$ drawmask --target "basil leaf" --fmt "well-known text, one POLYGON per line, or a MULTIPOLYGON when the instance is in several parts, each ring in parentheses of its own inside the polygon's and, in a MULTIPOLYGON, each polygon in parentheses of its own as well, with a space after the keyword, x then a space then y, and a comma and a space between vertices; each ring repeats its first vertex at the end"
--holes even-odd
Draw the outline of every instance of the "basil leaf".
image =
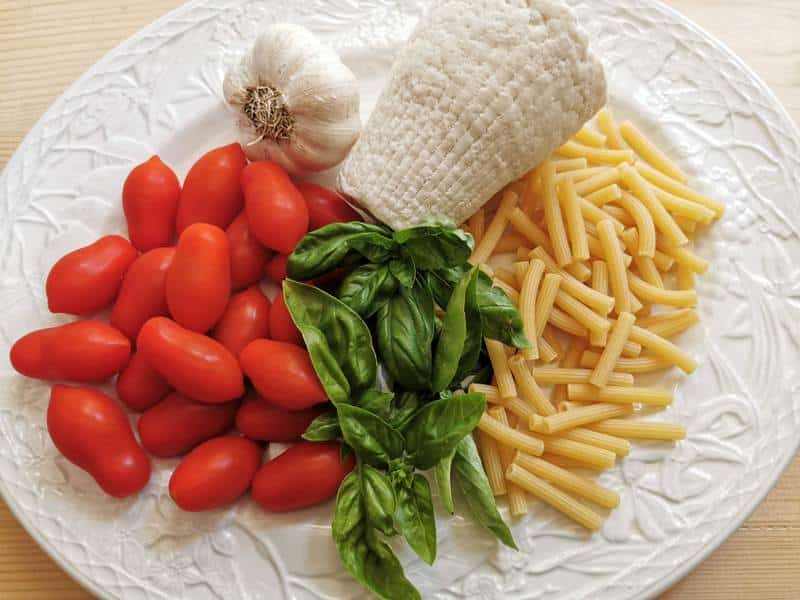
POLYGON ((356 405, 363 409, 382 417, 388 413, 394 396, 394 392, 386 392, 375 389, 371 389, 362 393, 355 402, 356 405))
MULTIPOLYGON (((479 272, 476 291, 478 308, 481 318, 483 336, 500 341, 507 345, 518 348, 526 348, 531 346, 524 334, 522 320, 515 305, 501 289, 493 286, 490 278, 484 272, 479 272)), ((468 264, 458 266, 427 273, 426 282, 438 305, 442 307, 447 305, 454 289, 471 268, 468 264)))
POLYGON ((377 362, 369 329, 366 324, 357 314, 338 299, 317 288, 287 279, 284 283, 284 298, 292 317, 302 334, 316 371, 331 400, 336 404, 349 401, 349 395, 374 387, 377 374, 377 362), (334 362, 339 368, 339 373, 333 366, 334 362))
POLYGON ((394 523, 394 515, 396 508, 395 492, 392 486, 388 475, 366 464, 362 464, 359 469, 361 478, 361 486, 365 511, 369 525, 390 536, 396 534, 394 523))
POLYGON ((384 226, 355 221, 342 223, 333 223, 308 233, 298 244, 287 260, 287 273, 292 279, 306 280, 328 272, 342 265, 351 265, 364 258, 374 262, 383 262, 389 257, 397 245, 392 238, 391 231, 384 226))
POLYGON ((441 460, 452 453, 462 438, 474 430, 485 409, 485 397, 478 392, 468 394, 452 394, 423 406, 413 419, 406 430, 407 452, 412 455, 415 466, 422 470, 430 469, 441 460))
POLYGON ((434 473, 441 503, 447 512, 452 515, 455 512, 452 492, 451 469, 455 451, 453 453, 439 461, 434 468, 434 473))
POLYGON ((342 435, 339 425, 338 417, 335 411, 328 411, 315 418, 309 425, 302 437, 306 440, 311 441, 327 441, 340 438, 342 435))
POLYGON ((405 259, 394 259, 389 262, 389 269, 392 274, 403 287, 410 288, 413 286, 416 278, 416 268, 414 262, 409 258, 405 259))
POLYGON ((436 556, 437 541, 436 536, 435 518, 430 487, 427 479, 420 474, 416 474, 409 485, 401 486, 396 490, 397 504, 395 519, 399 531, 419 557, 429 564, 433 564, 436 556))
POLYGON ((480 351, 481 330, 480 321, 467 322, 467 296, 471 295, 473 308, 477 309, 476 291, 477 267, 473 267, 456 287, 448 302, 442 329, 436 348, 431 388, 435 393, 447 388, 460 370, 466 371, 474 367, 480 351))
POLYGON ((467 505, 475 521, 493 533, 502 543, 514 549, 518 549, 516 545, 510 530, 497 509, 496 503, 474 441, 471 435, 466 435, 456 447, 452 468, 455 480, 461 491, 467 505))
POLYGON ((414 392, 403 392, 396 396, 391 405, 387 421, 395 428, 402 432, 416 413, 420 405, 420 398, 418 393, 414 392))
POLYGON ((434 333, 434 307, 433 300, 427 288, 416 283, 411 289, 400 288, 398 293, 378 311, 376 327, 378 350, 387 369, 397 384, 406 389, 420 390, 429 388, 432 368, 432 345, 434 333))
POLYGON ((387 600, 421 600, 420 594, 404 575, 401 564, 387 544, 378 539, 373 529, 368 526, 361 491, 359 475, 354 470, 345 479, 340 486, 337 496, 332 528, 333 539, 343 563, 348 571, 361 583, 380 598, 387 600))
POLYGON ((387 466, 390 460, 401 457, 403 453, 405 442, 402 434, 376 415, 359 407, 347 404, 338 407, 339 421, 344 439, 348 445, 352 447, 360 459, 368 464, 379 467, 387 466))
POLYGON ((465 263, 470 258, 474 245, 472 236, 457 228, 451 223, 424 224, 394 232, 394 239, 414 261, 417 269, 422 270, 434 270, 465 263))
POLYGON ((345 277, 340 286, 337 295, 340 300, 361 316, 366 318, 372 315, 388 301, 397 289, 398 281, 392 273, 389 266, 385 264, 369 264, 358 267, 345 277))

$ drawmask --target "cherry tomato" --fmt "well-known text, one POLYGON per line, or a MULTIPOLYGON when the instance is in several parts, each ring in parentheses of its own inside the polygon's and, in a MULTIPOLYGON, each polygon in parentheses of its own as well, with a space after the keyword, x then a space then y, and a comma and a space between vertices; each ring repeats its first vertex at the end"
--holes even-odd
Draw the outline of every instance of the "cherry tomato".
POLYGON ((244 291, 232 296, 222 316, 214 330, 213 337, 231 351, 234 356, 238 356, 241 351, 247 344, 256 339, 269 337, 270 305, 269 301, 257 286, 253 286, 244 291))
POLYGON ((269 318, 270 337, 274 340, 291 343, 302 346, 304 342, 301 334, 294 322, 285 303, 282 291, 276 296, 272 306, 269 318))
POLYGON ((83 383, 104 381, 123 369, 128 362, 130 355, 130 342, 126 336, 112 326, 102 322, 90 320, 84 320, 32 332, 19 339, 10 349, 10 360, 13 367, 20 373, 29 377, 47 380, 65 380, 83 383))
POLYGON ((157 404, 148 409, 140 418, 137 425, 140 439, 143 447, 152 454, 159 457, 170 457, 183 454, 201 443, 226 431, 233 425, 239 402, 235 401, 213 405, 196 402, 178 393, 173 392, 157 404))
POLYGON ((304 508, 330 500, 335 496, 342 481, 354 467, 354 460, 352 452, 344 460, 340 456, 340 444, 335 442, 318 443, 304 441, 290 448, 276 458, 263 465, 256 474, 252 484, 252 497, 265 509, 276 512, 285 512, 304 508))
POLYGON ((250 379, 260 395, 269 402, 287 410, 302 410, 327 401, 327 396, 314 370, 308 352, 294 344, 262 339, 251 342, 240 354, 240 362, 243 370, 250 379))
POLYGON ((145 253, 136 259, 125 274, 120 291, 111 313, 111 323, 134 341, 142 325, 150 318, 156 316, 167 316, 169 312, 166 299, 166 275, 175 255, 175 248, 156 248, 145 253))
POLYGON ((265 264, 273 253, 263 246, 250 232, 244 210, 231 224, 226 231, 230 246, 231 258, 231 282, 233 290, 243 289, 257 282, 262 278, 265 264))
POLYGON ((289 254, 308 231, 309 221, 308 209, 302 196, 283 169, 278 165, 270 161, 258 161, 250 164, 242 171, 241 178, 245 199, 245 207, 250 228, 255 237, 264 245, 283 254, 289 254))
POLYGON ((116 235, 108 235, 89 245, 69 253, 56 262, 49 273, 46 283, 46 293, 48 300, 48 306, 51 312, 79 315, 87 315, 103 309, 112 304, 119 290, 126 271, 137 256, 136 250, 126 239, 116 235))
POLYGON ((149 459, 135 440, 127 417, 120 407, 108 396, 94 389, 62 385, 53 385, 47 412, 47 427, 54 444, 65 458, 91 475, 105 492, 117 498, 124 498, 141 490, 149 481, 151 470, 149 459))
POLYGON ((185 179, 178 206, 176 226, 179 235, 192 223, 206 223, 215 225, 223 229, 228 227, 243 207, 243 198, 240 181, 241 173, 246 164, 246 158, 239 144, 235 143, 212 150, 204 155, 192 166, 185 179))
POLYGON ((307 181, 295 184, 306 202, 309 214, 309 229, 313 231, 326 225, 339 222, 360 221, 364 219, 351 207, 347 203, 343 196, 332 190, 307 181))
POLYGON ((116 389, 119 399, 129 408, 135 411, 140 412, 148 409, 159 402, 172 390, 167 382, 156 370, 152 368, 141 353, 134 353, 126 367, 119 374, 116 384, 116 389))
POLYGON ((213 403, 224 403, 240 397, 245 393, 242 372, 236 359, 222 344, 206 336, 184 328, 169 319, 162 317, 152 318, 143 326, 137 339, 138 350, 144 357, 166 380, 175 390, 199 402, 213 403))
POLYGON ((299 441, 301 437, 313 420, 327 409, 322 405, 299 411, 288 411, 272 405, 255 394, 250 394, 236 413, 236 427, 243 434, 251 439, 275 442, 286 442, 299 441))
POLYGON ((166 276, 166 297, 169 310, 175 321, 187 328, 200 332, 205 332, 211 329, 221 316, 227 304, 231 291, 230 274, 230 247, 226 235, 218 226, 201 223, 195 223, 187 228, 180 236, 174 258, 166 276))
POLYGON ((266 264, 264 269, 268 277, 276 284, 281 285, 283 280, 287 278, 287 262, 288 256, 284 254, 275 254, 266 264))
POLYGON ((149 160, 134 168, 127 177, 122 190, 123 209, 128 225, 128 234, 132 244, 140 251, 144 252, 156 248, 171 245, 175 232, 175 221, 181 190, 177 175, 156 156, 153 156, 149 160))
POLYGON ((195 512, 209 510, 229 505, 246 492, 261 462, 262 450, 258 444, 245 438, 233 436, 223 436, 206 441, 194 449, 182 460, 173 473, 169 483, 170 496, 180 508, 186 511, 195 512))

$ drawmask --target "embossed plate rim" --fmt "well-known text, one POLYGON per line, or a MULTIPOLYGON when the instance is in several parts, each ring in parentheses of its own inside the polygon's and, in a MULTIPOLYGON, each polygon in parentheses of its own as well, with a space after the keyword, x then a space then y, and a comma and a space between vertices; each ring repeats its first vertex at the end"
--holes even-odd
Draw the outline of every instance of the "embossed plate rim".
MULTIPOLYGON (((766 476, 758 489, 752 493, 742 509, 722 527, 721 531, 710 541, 705 543, 687 560, 681 562, 670 572, 645 588, 637 590, 636 597, 648 597, 656 594, 673 584, 701 562, 741 525, 775 485, 793 458, 800 444, 800 437, 794 436, 791 442, 795 451, 789 452, 775 465, 770 474, 766 476)), ((663 11, 670 14, 679 22, 714 47, 732 63, 736 64, 765 97, 771 101, 772 107, 782 118, 790 123, 790 136, 800 140, 800 132, 780 102, 766 84, 734 53, 718 39, 674 9, 657 0, 645 0, 663 11)), ((123 42, 108 53, 82 75, 58 98, 21 142, 20 148, 24 147, 39 131, 58 105, 71 95, 88 78, 114 58, 117 54, 151 32, 157 30, 163 22, 170 20, 189 10, 196 3, 190 2, 167 13, 123 42)), ((74 578, 98 596, 108 596, 108 591, 77 569, 69 559, 63 556, 26 515, 10 490, 6 490, 6 482, 0 478, 0 492, 16 517, 52 558, 74 578)), ((5 178, 9 169, 22 156, 17 151, 9 161, 1 180, 5 178)))

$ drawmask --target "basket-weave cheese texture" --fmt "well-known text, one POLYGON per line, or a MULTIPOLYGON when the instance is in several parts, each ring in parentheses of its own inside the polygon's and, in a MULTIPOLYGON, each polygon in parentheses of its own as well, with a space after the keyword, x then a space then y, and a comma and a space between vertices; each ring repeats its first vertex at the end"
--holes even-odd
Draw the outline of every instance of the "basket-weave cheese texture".
POLYGON ((435 2, 395 61, 387 84, 361 135, 340 170, 339 189, 379 220, 396 229, 411 226, 431 216, 446 216, 460 224, 506 184, 522 176, 580 129, 606 103, 606 85, 602 65, 588 49, 588 40, 568 8, 553 0, 445 0, 435 2))

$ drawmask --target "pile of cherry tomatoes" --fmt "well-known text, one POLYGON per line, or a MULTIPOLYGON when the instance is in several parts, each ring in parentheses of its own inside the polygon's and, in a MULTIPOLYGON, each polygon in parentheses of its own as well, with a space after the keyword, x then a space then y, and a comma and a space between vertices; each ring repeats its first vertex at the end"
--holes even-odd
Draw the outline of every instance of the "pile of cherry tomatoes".
POLYGON ((353 464, 352 456, 342 458, 339 444, 300 441, 309 423, 325 410, 328 401, 280 293, 272 305, 258 285, 265 275, 279 284, 286 276, 286 257, 309 229, 360 218, 337 193, 310 183, 295 184, 279 166, 266 160, 248 164, 240 145, 232 144, 209 151, 194 164, 181 187, 175 173, 156 156, 133 169, 125 181, 121 197, 130 240, 111 234, 64 256, 52 268, 45 283, 49 310, 85 318, 68 324, 32 332, 18 340, 11 349, 11 365, 24 376, 59 382, 52 387, 46 423, 54 444, 68 460, 90 473, 105 492, 122 499, 146 487, 152 470, 148 453, 161 458, 185 455, 171 476, 169 492, 178 506, 192 512, 224 507, 251 489, 255 500, 270 511, 293 510, 331 499, 353 464), (113 398, 84 384, 104 382, 115 375, 118 399, 138 414, 138 441, 125 412, 113 398), (262 464, 265 442, 298 442, 278 457, 262 464), (90 317, 110 307, 110 324, 90 317))

